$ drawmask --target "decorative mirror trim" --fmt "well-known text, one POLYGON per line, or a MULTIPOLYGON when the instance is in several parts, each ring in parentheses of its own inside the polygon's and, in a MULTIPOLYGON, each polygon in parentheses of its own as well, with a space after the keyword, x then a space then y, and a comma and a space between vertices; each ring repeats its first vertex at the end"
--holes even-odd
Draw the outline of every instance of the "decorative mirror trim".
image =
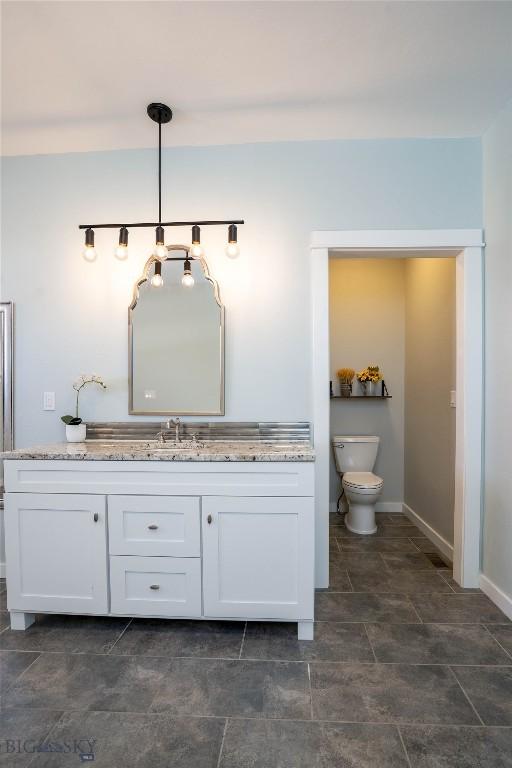
MULTIPOLYGON (((166 246, 169 253, 176 251, 185 252, 190 261, 199 262, 206 280, 212 284, 215 300, 220 310, 220 407, 218 411, 164 411, 158 410, 154 411, 148 410, 142 411, 133 409, 133 311, 137 305, 139 297, 139 289, 141 285, 150 279, 151 268, 154 263, 162 260, 154 255, 150 256, 145 263, 141 277, 136 280, 133 291, 132 300, 128 308, 128 396, 129 400, 128 411, 129 415, 164 416, 225 416, 225 384, 224 373, 225 351, 225 308, 221 301, 218 283, 210 274, 207 262, 203 256, 197 257, 191 256, 189 246, 177 244, 166 246)), ((175 257, 169 256, 162 261, 171 260, 175 257)))

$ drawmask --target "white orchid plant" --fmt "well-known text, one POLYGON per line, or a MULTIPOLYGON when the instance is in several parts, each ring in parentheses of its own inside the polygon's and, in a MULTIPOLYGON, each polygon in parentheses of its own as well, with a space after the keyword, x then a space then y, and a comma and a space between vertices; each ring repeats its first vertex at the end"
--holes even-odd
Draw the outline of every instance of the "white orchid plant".
POLYGON ((85 375, 87 374, 82 374, 73 384, 73 388, 76 392, 76 399, 75 416, 69 415, 62 416, 61 419, 66 425, 77 425, 82 423, 82 418, 79 417, 79 396, 82 389, 89 384, 95 384, 99 386, 103 389, 107 388, 101 377, 95 374, 85 375))

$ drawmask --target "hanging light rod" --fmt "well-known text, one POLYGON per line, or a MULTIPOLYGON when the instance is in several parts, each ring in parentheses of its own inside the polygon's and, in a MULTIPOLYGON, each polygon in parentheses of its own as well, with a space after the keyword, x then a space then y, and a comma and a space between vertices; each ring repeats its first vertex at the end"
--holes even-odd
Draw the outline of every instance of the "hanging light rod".
POLYGON ((245 220, 228 219, 230 220, 211 220, 160 222, 128 223, 96 224, 89 224, 79 225, 79 230, 91 229, 114 228, 112 229, 144 227, 153 228, 158 226, 167 227, 198 226, 209 226, 222 225, 226 226, 235 225, 243 225, 245 220))
POLYGON ((94 245, 94 229, 119 229, 119 244, 115 251, 115 256, 123 261, 128 255, 128 228, 156 228, 156 234, 155 255, 159 258, 165 258, 164 227, 192 227, 192 244, 196 255, 202 252, 200 241, 200 226, 228 226, 228 243, 226 247, 226 252, 229 257, 234 258, 239 254, 236 225, 244 225, 243 219, 185 221, 178 221, 162 222, 162 125, 171 122, 173 115, 171 108, 162 103, 150 103, 147 108, 147 115, 158 124, 158 221, 152 222, 93 224, 79 224, 79 230, 86 230, 85 243, 83 254, 84 258, 89 261, 95 260, 97 255, 94 245))

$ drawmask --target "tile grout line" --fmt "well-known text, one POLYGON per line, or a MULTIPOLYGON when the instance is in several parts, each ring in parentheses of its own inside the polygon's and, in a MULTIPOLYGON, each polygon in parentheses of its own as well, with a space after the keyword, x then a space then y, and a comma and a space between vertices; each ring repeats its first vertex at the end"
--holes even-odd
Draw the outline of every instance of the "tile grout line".
POLYGON ((230 718, 226 717, 223 732, 217 763, 217 768, 220 768, 222 757, 224 745, 225 738, 227 730, 229 719, 230 718))
POLYGON ((5 698, 5 694, 9 693, 14 686, 23 676, 41 657, 42 653, 38 651, 32 653, 37 653, 37 657, 13 680, 11 685, 6 688, 3 693, 5 698))
POLYGON ((400 740, 404 751, 408 767, 413 768, 412 767, 408 753, 403 737, 400 726, 396 725, 397 729, 400 740))
POLYGON ((463 694, 470 705, 473 711, 477 717, 482 727, 486 725, 485 724, 480 716, 480 715, 467 693, 463 687, 454 670, 452 666, 448 664, 448 667, 453 676, 460 688, 463 694))
MULTIPOLYGON (((9 711, 59 712, 61 717, 65 714, 89 714, 93 713, 127 715, 155 718, 173 718, 186 717, 195 720, 224 720, 278 722, 286 722, 312 724, 338 724, 359 725, 390 726, 398 727, 397 721, 392 720, 388 721, 376 720, 330 720, 321 718, 313 720, 304 718, 251 716, 246 714, 220 715, 203 714, 197 715, 189 714, 181 715, 176 713, 141 711, 113 710, 68 709, 64 710, 32 707, 28 710, 24 707, 9 707, 9 711)), ((512 727, 508 725, 502 725, 486 726, 479 723, 475 724, 460 724, 433 722, 420 722, 412 720, 399 723, 403 727, 424 727, 477 729, 490 728, 508 731, 512 731, 512 727)))
MULTIPOLYGON (((370 638, 366 624, 368 623, 364 622, 363 625, 365 633, 366 636, 371 650, 376 664, 378 662, 373 645, 370 638)), ((367 622, 370 623, 372 622, 367 622)))
POLYGON ((345 570, 346 574, 349 585, 351 589, 351 592, 345 594, 355 593, 348 569, 345 570))
POLYGON ((240 660, 242 659, 242 655, 247 629, 248 622, 246 620, 245 624, 241 644, 238 659, 240 660))
MULTIPOLYGON (((133 616, 128 622, 115 641, 109 649, 106 654, 98 654, 101 655, 110 655, 113 649, 121 639, 124 635, 127 630, 134 620, 133 616)), ((116 654, 113 655, 116 656, 116 654)))
POLYGON ((497 645, 501 648, 508 657, 512 660, 512 653, 509 652, 492 633, 489 628, 486 624, 481 624, 489 634, 497 645))
MULTIPOLYGON (((46 743, 49 738, 54 730, 61 722, 66 713, 65 709, 51 726, 45 735, 44 738, 39 740, 39 743, 46 743)), ((36 758, 40 753, 36 750, 32 757, 27 765, 28 768, 34 763, 36 758)))
POLYGON ((310 706, 310 713, 311 721, 314 721, 313 702, 312 688, 311 679, 311 673, 310 664, 308 661, 307 668, 308 680, 309 684, 310 706))

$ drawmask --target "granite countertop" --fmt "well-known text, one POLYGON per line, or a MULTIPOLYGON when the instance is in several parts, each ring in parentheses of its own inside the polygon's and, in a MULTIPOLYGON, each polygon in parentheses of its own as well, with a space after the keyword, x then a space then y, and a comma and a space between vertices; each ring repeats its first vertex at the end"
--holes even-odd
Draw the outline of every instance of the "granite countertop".
POLYGON ((75 460, 98 461, 176 461, 198 462, 202 461, 231 462, 247 461, 252 462, 312 462, 316 458, 311 443, 276 443, 260 441, 199 442, 185 441, 178 445, 172 442, 163 444, 157 441, 114 441, 88 441, 81 443, 61 443, 23 448, 0 453, 0 459, 15 460, 75 460))

